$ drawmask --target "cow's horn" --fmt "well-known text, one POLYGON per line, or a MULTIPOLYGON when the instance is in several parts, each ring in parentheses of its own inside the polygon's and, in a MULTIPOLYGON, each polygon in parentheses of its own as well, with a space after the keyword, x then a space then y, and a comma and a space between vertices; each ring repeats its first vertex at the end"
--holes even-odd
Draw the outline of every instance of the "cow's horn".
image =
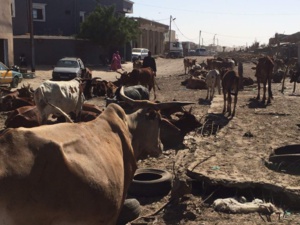
POLYGON ((124 86, 122 86, 120 90, 120 96, 124 101, 132 106, 139 108, 141 108, 150 107, 155 108, 156 104, 157 103, 150 102, 152 101, 144 100, 134 100, 130 98, 124 94, 124 86))

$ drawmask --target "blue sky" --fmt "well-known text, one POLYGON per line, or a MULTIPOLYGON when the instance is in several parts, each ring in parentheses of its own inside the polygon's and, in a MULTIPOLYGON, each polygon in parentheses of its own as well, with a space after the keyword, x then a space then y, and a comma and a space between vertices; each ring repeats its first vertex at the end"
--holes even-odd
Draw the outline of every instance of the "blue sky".
POLYGON ((181 41, 191 41, 199 44, 199 35, 201 30, 201 45, 203 40, 204 45, 212 44, 215 35, 215 43, 224 46, 241 46, 252 45, 256 40, 261 44, 268 44, 269 37, 274 37, 275 33, 293 34, 300 31, 300 0, 207 0, 133 0, 133 14, 128 14, 128 16, 144 18, 168 25, 170 24, 170 16, 176 19, 172 22, 171 29, 176 31, 177 38, 181 41))

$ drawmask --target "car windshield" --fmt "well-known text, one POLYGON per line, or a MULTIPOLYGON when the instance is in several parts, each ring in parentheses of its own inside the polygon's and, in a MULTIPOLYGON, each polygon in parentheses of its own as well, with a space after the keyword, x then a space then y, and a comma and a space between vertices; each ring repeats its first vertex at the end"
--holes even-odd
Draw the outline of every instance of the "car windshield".
POLYGON ((78 63, 76 62, 78 61, 63 60, 59 60, 56 66, 59 67, 75 68, 79 67, 78 63))
POLYGON ((0 63, 0 70, 7 70, 9 68, 1 62, 0 63))
POLYGON ((137 49, 133 48, 132 51, 134 53, 140 53, 142 49, 137 49))

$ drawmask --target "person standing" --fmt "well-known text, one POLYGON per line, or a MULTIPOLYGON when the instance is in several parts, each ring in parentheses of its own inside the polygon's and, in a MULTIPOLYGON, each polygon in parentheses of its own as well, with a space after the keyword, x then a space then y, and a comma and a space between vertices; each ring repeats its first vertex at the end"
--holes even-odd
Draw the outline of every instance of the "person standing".
POLYGON ((157 68, 156 70, 156 64, 155 60, 152 56, 151 51, 148 51, 148 56, 147 56, 144 58, 142 67, 144 68, 148 67, 152 68, 152 69, 156 75, 157 68))
POLYGON ((115 54, 114 52, 111 63, 111 70, 115 71, 119 69, 122 69, 121 62, 121 57, 118 51, 117 50, 115 54))

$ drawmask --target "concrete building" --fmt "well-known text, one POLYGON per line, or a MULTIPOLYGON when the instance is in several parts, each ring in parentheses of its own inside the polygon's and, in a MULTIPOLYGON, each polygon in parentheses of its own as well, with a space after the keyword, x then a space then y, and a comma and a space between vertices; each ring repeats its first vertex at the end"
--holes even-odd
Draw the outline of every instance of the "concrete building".
POLYGON ((146 48, 148 49, 153 53, 151 54, 156 55, 163 54, 164 48, 165 34, 168 33, 169 26, 153 21, 142 18, 131 18, 133 19, 137 21, 138 21, 141 32, 140 36, 138 40, 132 43, 132 47, 135 48, 146 48))
POLYGON ((13 38, 12 17, 12 11, 13 13, 12 7, 11 0, 1 0, 0 15, 0 61, 7 65, 7 66, 11 66, 14 64, 13 45, 13 38))

